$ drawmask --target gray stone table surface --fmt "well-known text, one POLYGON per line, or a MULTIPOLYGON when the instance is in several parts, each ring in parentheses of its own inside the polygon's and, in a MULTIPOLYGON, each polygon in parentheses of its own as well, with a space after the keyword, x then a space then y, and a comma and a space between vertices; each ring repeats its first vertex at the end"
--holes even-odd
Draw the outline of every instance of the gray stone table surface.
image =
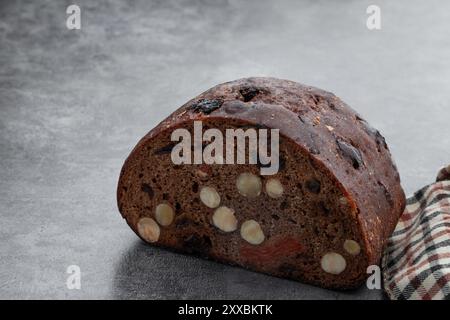
POLYGON ((0 1, 0 298, 86 299, 197 298, 382 299, 382 291, 362 288, 348 292, 335 292, 149 247, 141 243, 120 217, 116 205, 115 188, 122 163, 139 138, 181 104, 213 85, 245 76, 271 76, 289 79, 332 91, 356 109, 384 134, 399 168, 404 188, 408 194, 433 181, 439 167, 450 162, 450 36, 450 1, 273 1, 263 0, 173 1, 0 1), (381 7, 382 30, 369 31, 366 27, 366 7, 373 2, 381 7), (67 30, 65 9, 71 2, 81 6, 81 30, 67 30), (69 290, 66 286, 68 265, 78 265, 81 269, 81 290, 69 290))

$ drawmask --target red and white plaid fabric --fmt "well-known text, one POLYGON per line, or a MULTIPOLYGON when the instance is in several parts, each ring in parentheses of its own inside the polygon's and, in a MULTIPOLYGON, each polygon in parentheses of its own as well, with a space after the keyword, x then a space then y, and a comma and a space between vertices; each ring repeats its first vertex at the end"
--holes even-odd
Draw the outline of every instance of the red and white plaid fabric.
POLYGON ((384 253, 382 264, 385 291, 390 298, 395 300, 416 299, 426 300, 433 299, 450 299, 450 165, 440 170, 436 182, 421 189, 408 199, 406 208, 389 240, 388 245, 384 253))

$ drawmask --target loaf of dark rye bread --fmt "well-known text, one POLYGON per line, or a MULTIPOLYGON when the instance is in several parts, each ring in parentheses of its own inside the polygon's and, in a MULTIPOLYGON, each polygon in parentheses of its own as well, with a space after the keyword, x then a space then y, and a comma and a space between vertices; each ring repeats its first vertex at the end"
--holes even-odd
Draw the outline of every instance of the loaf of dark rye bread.
POLYGON ((384 138, 359 115, 332 93, 290 81, 271 78, 245 78, 216 86, 186 103, 143 137, 126 160, 121 172, 117 192, 119 210, 133 231, 146 242, 180 252, 193 254, 276 276, 289 278, 328 288, 353 288, 359 286, 367 276, 367 266, 378 263, 387 240, 405 206, 405 198, 397 171, 384 138), (171 151, 174 145, 170 135, 176 128, 185 128, 192 132, 194 121, 202 121, 203 129, 216 128, 225 133, 225 129, 250 128, 279 129, 279 171, 273 175, 260 175, 261 164, 174 164, 171 159, 171 151))

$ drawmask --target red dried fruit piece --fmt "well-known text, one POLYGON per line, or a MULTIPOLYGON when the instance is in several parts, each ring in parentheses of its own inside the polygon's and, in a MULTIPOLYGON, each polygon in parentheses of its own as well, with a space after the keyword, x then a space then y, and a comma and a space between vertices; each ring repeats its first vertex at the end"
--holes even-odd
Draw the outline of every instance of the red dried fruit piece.
POLYGON ((212 173, 212 169, 210 165, 202 164, 203 165, 199 165, 195 171, 196 176, 200 178, 208 178, 212 173))
POLYGON ((298 240, 291 237, 286 237, 288 238, 274 239, 270 240, 258 246, 251 245, 245 244, 240 247, 240 257, 249 262, 261 263, 279 261, 284 257, 289 256, 296 255, 305 251, 305 246, 301 244, 298 240))

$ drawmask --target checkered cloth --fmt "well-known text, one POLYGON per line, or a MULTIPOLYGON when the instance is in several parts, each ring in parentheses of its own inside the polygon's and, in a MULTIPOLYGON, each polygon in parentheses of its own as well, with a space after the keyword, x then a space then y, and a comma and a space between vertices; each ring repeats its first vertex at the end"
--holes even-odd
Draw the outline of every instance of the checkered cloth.
POLYGON ((450 165, 440 170, 436 182, 421 189, 408 199, 406 208, 399 221, 394 232, 390 238, 382 260, 382 266, 384 281, 384 288, 389 297, 394 300, 417 299, 427 300, 432 299, 450 299, 450 165))

